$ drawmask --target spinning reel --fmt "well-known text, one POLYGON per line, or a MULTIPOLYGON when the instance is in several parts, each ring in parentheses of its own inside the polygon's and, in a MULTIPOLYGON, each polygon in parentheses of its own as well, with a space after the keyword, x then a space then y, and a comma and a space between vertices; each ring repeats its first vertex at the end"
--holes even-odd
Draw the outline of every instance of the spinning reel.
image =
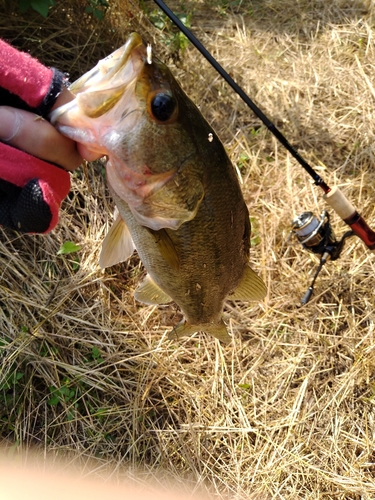
POLYGON ((305 305, 311 298, 313 291, 315 282, 324 264, 329 260, 335 260, 339 258, 344 245, 345 238, 355 235, 353 230, 347 231, 339 241, 336 236, 331 226, 329 213, 324 209, 320 215, 320 220, 310 211, 303 212, 292 221, 292 228, 290 235, 294 234, 305 249, 315 254, 321 255, 320 262, 316 271, 313 277, 312 282, 301 300, 301 305, 305 305))

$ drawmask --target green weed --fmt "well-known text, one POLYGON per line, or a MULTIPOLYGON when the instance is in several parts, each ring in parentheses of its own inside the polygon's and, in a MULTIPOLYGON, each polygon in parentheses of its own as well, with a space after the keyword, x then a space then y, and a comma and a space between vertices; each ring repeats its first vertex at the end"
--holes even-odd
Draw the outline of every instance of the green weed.
POLYGON ((86 12, 91 14, 96 18, 100 20, 103 20, 105 16, 107 10, 109 6, 109 3, 105 0, 88 0, 88 5, 85 10, 86 12))
MULTIPOLYGON (((155 27, 162 31, 165 35, 165 44, 171 47, 172 51, 182 52, 189 46, 189 41, 185 35, 179 30, 175 28, 173 24, 166 15, 158 10, 154 10, 148 13, 148 17, 155 27)), ((191 28, 191 15, 184 13, 176 13, 176 15, 180 20, 187 28, 191 28)))
POLYGON ((55 0, 18 0, 18 4, 20 9, 22 13, 24 13, 30 9, 30 8, 42 15, 42 16, 46 18, 49 12, 50 7, 56 6, 55 5, 55 0))
POLYGON ((79 388, 77 386, 73 386, 68 378, 65 377, 62 382, 62 384, 60 387, 50 386, 49 389, 51 396, 48 401, 48 405, 57 407, 59 404, 66 408, 66 412, 68 421, 72 421, 75 417, 76 411, 78 407, 78 400, 81 396, 79 388))
POLYGON ((261 240, 260 236, 259 227, 259 222, 257 218, 255 217, 250 217, 251 229, 251 238, 250 243, 251 241, 251 247, 253 247, 259 244, 261 240))
MULTIPOLYGON (((70 241, 66 241, 60 248, 57 253, 57 255, 69 255, 73 253, 75 253, 81 250, 81 246, 75 244, 74 242, 70 241)), ((80 261, 78 256, 74 256, 70 261, 72 268, 73 272, 78 270, 80 265, 80 261)))

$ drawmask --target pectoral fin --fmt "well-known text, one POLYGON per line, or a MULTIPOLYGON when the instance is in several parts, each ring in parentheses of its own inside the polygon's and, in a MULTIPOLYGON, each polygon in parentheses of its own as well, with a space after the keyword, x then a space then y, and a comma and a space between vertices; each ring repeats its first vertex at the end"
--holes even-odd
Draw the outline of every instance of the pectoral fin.
POLYGON ((188 167, 184 164, 184 168, 178 169, 170 179, 162 185, 155 185, 147 196, 144 201, 144 207, 147 211, 151 211, 168 220, 172 219, 176 221, 176 228, 183 223, 193 219, 194 218, 205 195, 204 185, 200 179, 187 177, 185 172, 188 167))
POLYGON ((164 259, 169 265, 172 269, 178 270, 180 265, 179 258, 176 248, 173 242, 168 233, 165 229, 161 229, 156 231, 149 228, 147 228, 149 232, 153 235, 155 242, 158 247, 160 252, 164 259))
POLYGON ((103 242, 99 261, 99 265, 103 269, 124 261, 128 259, 132 254, 135 248, 131 235, 126 224, 120 215, 118 215, 114 223, 107 234, 103 242))
POLYGON ((172 301, 171 297, 162 290, 152 279, 148 274, 143 282, 138 286, 134 293, 134 297, 139 301, 151 305, 165 304, 172 301))
POLYGON ((196 332, 203 331, 210 334, 219 340, 224 343, 228 343, 232 340, 227 331, 227 328, 222 320, 218 323, 208 323, 195 325, 191 325, 184 321, 180 323, 169 333, 168 337, 170 340, 192 335, 196 332))
POLYGON ((244 273, 240 282, 238 286, 232 294, 227 297, 230 300, 254 301, 258 301, 262 300, 265 296, 267 292, 267 288, 263 281, 250 267, 246 265, 244 273))

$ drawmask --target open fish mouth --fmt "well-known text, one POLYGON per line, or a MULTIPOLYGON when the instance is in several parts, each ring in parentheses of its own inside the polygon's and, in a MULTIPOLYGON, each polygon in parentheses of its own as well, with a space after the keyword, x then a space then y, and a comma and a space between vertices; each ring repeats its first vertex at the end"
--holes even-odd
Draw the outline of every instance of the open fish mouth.
MULTIPOLYGON (((97 65, 72 84, 70 85, 69 90, 76 95, 76 99, 54 110, 49 116, 51 123, 59 128, 73 126, 79 110, 80 115, 84 114, 87 118, 99 118, 113 108, 122 97, 128 88, 138 75, 147 59, 146 48, 139 34, 132 33, 125 44, 107 57, 99 61, 97 65)), ((68 130, 64 129, 65 135, 68 130)))

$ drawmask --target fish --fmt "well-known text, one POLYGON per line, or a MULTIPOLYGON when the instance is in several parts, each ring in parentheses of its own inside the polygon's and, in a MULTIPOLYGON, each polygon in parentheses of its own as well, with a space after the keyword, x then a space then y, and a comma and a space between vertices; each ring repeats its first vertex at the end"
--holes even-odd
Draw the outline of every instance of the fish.
POLYGON ((81 78, 71 88, 77 99, 58 109, 53 122, 63 134, 104 151, 108 158, 106 169, 108 185, 118 211, 115 221, 104 240, 99 263, 104 268, 127 259, 136 250, 147 272, 146 276, 135 291, 134 297, 143 303, 155 305, 176 302, 185 317, 168 335, 169 339, 178 339, 202 331, 228 344, 231 339, 222 317, 225 300, 261 301, 268 292, 263 281, 249 266, 251 228, 249 212, 242 193, 237 174, 218 136, 183 90, 166 65, 152 55, 138 34, 132 34, 124 46, 81 78))

